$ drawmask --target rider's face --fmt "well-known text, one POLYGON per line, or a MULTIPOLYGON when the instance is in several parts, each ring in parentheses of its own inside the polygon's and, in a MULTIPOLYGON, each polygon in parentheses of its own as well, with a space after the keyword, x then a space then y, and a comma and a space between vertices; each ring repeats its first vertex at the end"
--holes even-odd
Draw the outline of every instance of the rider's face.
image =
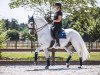
POLYGON ((54 6, 54 10, 57 11, 59 10, 59 7, 58 6, 54 6))

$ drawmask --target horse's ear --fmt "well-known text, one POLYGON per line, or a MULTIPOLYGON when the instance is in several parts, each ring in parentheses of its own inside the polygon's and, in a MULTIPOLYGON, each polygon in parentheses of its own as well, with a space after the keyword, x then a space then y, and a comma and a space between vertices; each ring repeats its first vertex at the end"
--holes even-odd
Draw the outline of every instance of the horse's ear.
POLYGON ((34 18, 34 16, 32 14, 32 18, 34 18))
POLYGON ((28 19, 30 19, 30 16, 28 14, 28 19))

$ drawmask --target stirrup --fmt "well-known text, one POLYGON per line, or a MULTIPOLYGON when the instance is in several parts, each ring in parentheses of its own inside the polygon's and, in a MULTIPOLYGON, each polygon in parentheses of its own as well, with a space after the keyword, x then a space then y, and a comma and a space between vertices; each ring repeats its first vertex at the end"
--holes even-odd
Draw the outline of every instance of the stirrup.
POLYGON ((56 43, 56 46, 60 47, 60 44, 58 43, 56 43))

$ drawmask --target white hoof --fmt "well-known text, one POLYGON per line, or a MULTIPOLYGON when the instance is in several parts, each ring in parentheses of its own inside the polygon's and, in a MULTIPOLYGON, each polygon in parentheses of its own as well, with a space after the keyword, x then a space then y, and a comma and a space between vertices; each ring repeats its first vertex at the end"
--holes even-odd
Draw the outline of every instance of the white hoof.
POLYGON ((46 66, 45 69, 49 69, 49 66, 46 66))
POLYGON ((68 63, 66 63, 67 68, 69 68, 70 64, 68 63))
POLYGON ((38 65, 38 62, 34 62, 35 65, 38 65))
POLYGON ((82 66, 77 67, 80 69, 82 69, 82 66))

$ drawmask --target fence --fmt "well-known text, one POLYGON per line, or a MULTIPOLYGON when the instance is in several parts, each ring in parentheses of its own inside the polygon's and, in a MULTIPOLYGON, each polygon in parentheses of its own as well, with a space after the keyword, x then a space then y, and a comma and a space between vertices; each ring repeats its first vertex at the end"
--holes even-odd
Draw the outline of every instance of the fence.
MULTIPOLYGON (((0 52, 34 52, 36 50, 34 49, 0 49, 0 52)), ((51 60, 52 58, 52 65, 56 64, 55 63, 55 55, 56 52, 67 52, 65 50, 61 49, 57 50, 53 49, 52 50, 48 50, 52 53, 51 60)), ((94 52, 100 52, 100 49, 92 49, 89 51, 94 52)), ((94 65, 95 64, 100 64, 100 61, 92 61, 94 65)), ((0 63, 3 63, 8 61, 2 61, 4 62, 0 61, 0 63)), ((64 63, 61 61, 57 61, 56 62, 59 62, 61 65, 61 62, 64 63)), ((10 63, 13 62, 12 60, 10 63)), ((17 62, 19 61, 14 61, 16 62, 13 63, 17 62)), ((24 62, 22 61, 20 61, 20 62, 24 62)), ((31 62, 30 60, 29 62, 31 62)), ((43 61, 42 60, 42 62, 43 62, 43 61)), ((74 62, 74 64, 75 64, 75 63, 74 62)))
POLYGON ((3 49, 29 49, 36 48, 40 45, 38 45, 38 41, 32 42, 34 41, 27 40, 23 41, 19 40, 20 41, 7 41, 3 43, 3 49))
MULTIPOLYGON (((4 44, 6 47, 2 49, 0 49, 0 52, 34 52, 36 48, 38 45, 37 40, 36 42, 26 41, 28 42, 22 41, 14 41, 10 42, 11 41, 7 42, 7 44, 4 43, 4 44)), ((86 42, 86 45, 89 51, 92 52, 100 52, 100 43, 98 42, 94 42, 90 43, 86 42)), ((52 56, 51 55, 52 61, 53 66, 55 63, 55 54, 57 52, 66 52, 66 51, 62 49, 58 50, 56 50, 52 49, 51 51, 50 49, 52 56)), ((91 61, 95 64, 100 64, 100 61, 91 61)), ((6 61, 1 62, 2 61, 1 59, 0 64, 1 63, 8 62, 6 61)), ((10 63, 13 62, 12 60, 10 63)), ((56 61, 56 62, 60 62, 58 61, 56 61)), ((60 64, 62 62, 61 60, 60 64)), ((16 62, 18 62, 17 60, 16 62)), ((31 62, 30 60, 29 62, 31 62)), ((21 62, 21 61, 20 60, 20 62, 21 62)), ((90 63, 91 63, 91 62, 90 61, 90 63)))
MULTIPOLYGON (((32 42, 34 41, 27 40, 25 41, 8 41, 3 44, 4 47, 2 48, 7 49, 5 48, 10 49, 29 49, 36 48, 40 45, 38 45, 38 41, 32 42)), ((100 49, 100 42, 85 42, 88 49, 100 49)))

